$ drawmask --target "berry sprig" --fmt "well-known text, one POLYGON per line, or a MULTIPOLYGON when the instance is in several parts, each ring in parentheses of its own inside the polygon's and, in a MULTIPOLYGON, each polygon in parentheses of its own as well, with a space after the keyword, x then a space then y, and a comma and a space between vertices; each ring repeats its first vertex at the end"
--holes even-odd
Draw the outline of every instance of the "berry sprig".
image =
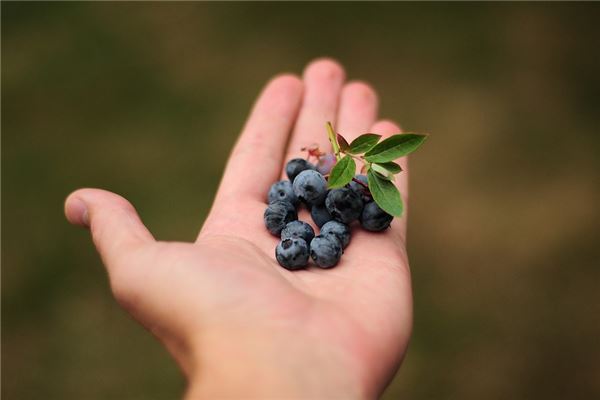
POLYGON ((414 151, 425 139, 425 135, 413 134, 398 134, 379 142, 381 135, 369 133, 360 136, 349 144, 343 136, 334 132, 331 123, 327 123, 327 129, 334 153, 322 152, 316 144, 302 149, 308 152, 308 158, 293 158, 286 163, 285 171, 288 178, 272 184, 267 195, 268 205, 263 215, 265 225, 268 231, 281 239, 275 250, 275 258, 280 265, 289 270, 296 270, 308 267, 310 257, 317 268, 332 268, 338 264, 345 249, 350 244, 352 227, 360 227, 371 232, 382 232, 390 227, 394 216, 400 216, 403 208, 400 193, 392 182, 394 176, 403 170, 393 160, 414 151), (309 223, 298 220, 298 210, 302 206, 309 211, 314 224, 320 231, 318 235, 309 223), (363 174, 356 175, 356 161, 361 161, 363 174), (311 157, 316 159, 316 165, 310 162, 311 157))
POLYGON ((394 216, 401 216, 403 211, 403 205, 400 193, 393 182, 396 174, 400 173, 402 169, 394 160, 414 152, 426 139, 428 135, 413 133, 396 134, 381 141, 381 135, 370 133, 366 133, 359 136, 350 143, 340 134, 335 132, 331 123, 326 122, 328 137, 337 160, 328 177, 328 188, 334 189, 343 187, 353 181, 363 186, 366 185, 355 178, 356 168, 356 161, 362 162, 361 170, 366 173, 368 182, 367 186, 375 202, 381 209, 394 216))

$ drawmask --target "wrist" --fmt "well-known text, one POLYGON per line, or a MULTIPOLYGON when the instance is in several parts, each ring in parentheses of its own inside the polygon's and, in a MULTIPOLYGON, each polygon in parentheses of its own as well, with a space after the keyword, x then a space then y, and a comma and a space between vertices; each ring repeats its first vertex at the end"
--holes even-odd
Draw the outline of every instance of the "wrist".
POLYGON ((189 377, 189 383, 186 399, 231 397, 260 398, 336 398, 353 399, 369 397, 361 381, 348 366, 355 364, 346 359, 347 355, 338 353, 333 349, 317 346, 293 339, 267 338, 263 335, 238 332, 240 337, 245 337, 244 341, 221 340, 232 335, 219 335, 213 340, 205 340, 201 350, 194 357, 193 370, 189 377))

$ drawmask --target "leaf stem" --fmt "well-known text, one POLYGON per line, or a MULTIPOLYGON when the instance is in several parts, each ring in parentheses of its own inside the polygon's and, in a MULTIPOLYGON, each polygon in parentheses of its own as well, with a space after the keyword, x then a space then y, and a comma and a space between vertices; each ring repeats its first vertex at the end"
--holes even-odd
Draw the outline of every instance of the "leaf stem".
POLYGON ((363 163, 365 163, 366 162, 363 156, 358 156, 348 153, 342 152, 345 154, 363 163))
POLYGON ((366 184, 358 179, 353 177, 352 180, 353 181, 362 186, 366 189, 368 190, 369 189, 367 184, 366 184))
POLYGON ((339 144, 338 144, 335 132, 331 123, 331 122, 327 121, 326 126, 328 134, 329 141, 331 142, 334 153, 337 161, 341 160, 340 151, 339 144))

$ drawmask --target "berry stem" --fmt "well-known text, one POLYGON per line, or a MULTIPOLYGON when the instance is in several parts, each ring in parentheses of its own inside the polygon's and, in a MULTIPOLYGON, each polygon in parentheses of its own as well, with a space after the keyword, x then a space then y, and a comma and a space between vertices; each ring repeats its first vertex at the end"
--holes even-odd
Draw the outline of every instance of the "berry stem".
POLYGON ((339 144, 338 144, 335 132, 331 123, 331 122, 327 121, 326 126, 328 134, 329 141, 331 142, 334 153, 337 161, 341 160, 340 151, 339 144))
POLYGON ((363 182, 358 179, 353 177, 352 180, 353 181, 364 187, 364 188, 368 190, 368 185, 367 185, 363 182))

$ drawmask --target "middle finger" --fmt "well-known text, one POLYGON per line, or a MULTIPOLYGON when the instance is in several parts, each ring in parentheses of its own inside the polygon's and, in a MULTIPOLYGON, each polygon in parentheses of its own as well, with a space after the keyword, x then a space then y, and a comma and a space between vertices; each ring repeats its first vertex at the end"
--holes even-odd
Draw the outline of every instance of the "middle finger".
POLYGON ((341 90, 345 79, 345 73, 341 65, 331 59, 320 59, 310 63, 306 68, 303 75, 305 89, 302 106, 288 146, 286 162, 293 158, 305 158, 307 154, 302 152, 301 148, 316 144, 321 151, 331 151, 326 129, 326 122, 330 121, 335 124, 341 90))

